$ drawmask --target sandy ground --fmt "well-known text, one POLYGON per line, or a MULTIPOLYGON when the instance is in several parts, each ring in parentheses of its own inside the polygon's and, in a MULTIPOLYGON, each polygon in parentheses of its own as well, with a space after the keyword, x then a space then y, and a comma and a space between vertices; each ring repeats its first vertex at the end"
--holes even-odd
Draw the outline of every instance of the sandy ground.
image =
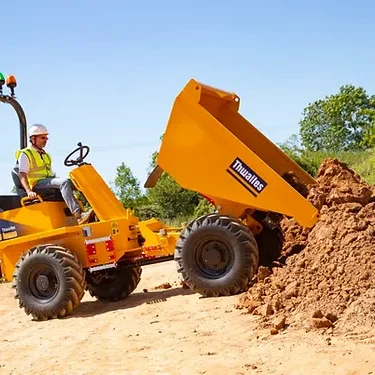
POLYGON ((86 294, 79 308, 67 318, 45 322, 34 322, 17 307, 10 284, 0 284, 0 374, 180 374, 289 374, 375 374, 375 339, 363 337, 352 337, 348 338, 324 335, 319 332, 294 331, 288 328, 277 335, 270 335, 268 331, 254 330, 257 326, 256 317, 234 308, 239 296, 214 299, 205 299, 179 286, 174 264, 169 262, 144 268, 142 280, 137 290, 125 301, 109 304, 99 303, 86 294), (169 281, 173 287, 166 290, 154 290, 155 286, 169 281))

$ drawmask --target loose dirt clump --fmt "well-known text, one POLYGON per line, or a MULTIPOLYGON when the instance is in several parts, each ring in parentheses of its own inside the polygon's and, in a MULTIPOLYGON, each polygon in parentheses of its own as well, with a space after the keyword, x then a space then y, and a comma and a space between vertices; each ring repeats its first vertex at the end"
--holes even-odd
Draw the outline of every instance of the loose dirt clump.
POLYGON ((237 308, 246 308, 252 314, 263 316, 263 321, 272 326, 271 321, 281 316, 288 326, 319 328, 339 327, 346 330, 350 327, 343 322, 344 317, 350 317, 351 327, 356 316, 355 311, 360 311, 362 322, 366 322, 366 315, 374 312, 375 304, 368 304, 363 296, 373 287, 375 279, 373 269, 375 265, 375 196, 373 187, 365 182, 361 177, 336 159, 327 159, 321 165, 316 179, 318 185, 309 187, 308 200, 320 210, 321 218, 312 230, 300 227, 294 219, 284 219, 282 223, 285 238, 285 242, 280 263, 285 265, 268 270, 268 276, 264 277, 266 273, 262 266, 250 289, 241 298, 237 308))
POLYGON ((172 286, 169 282, 166 282, 153 288, 155 290, 169 289, 173 287, 172 286))

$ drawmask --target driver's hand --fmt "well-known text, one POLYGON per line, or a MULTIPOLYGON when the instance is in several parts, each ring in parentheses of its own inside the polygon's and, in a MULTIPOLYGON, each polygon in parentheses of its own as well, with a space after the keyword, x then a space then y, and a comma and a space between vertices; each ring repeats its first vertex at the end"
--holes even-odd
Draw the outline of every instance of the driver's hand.
POLYGON ((31 199, 33 199, 37 198, 37 194, 35 192, 31 191, 28 193, 28 197, 31 199))

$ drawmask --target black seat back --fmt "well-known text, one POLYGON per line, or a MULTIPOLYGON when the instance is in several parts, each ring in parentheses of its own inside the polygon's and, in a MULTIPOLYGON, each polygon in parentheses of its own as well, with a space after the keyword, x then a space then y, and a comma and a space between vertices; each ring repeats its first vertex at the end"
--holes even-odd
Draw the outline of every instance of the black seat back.
POLYGON ((26 192, 22 186, 19 176, 19 169, 18 167, 14 167, 11 172, 12 177, 14 185, 16 189, 16 192, 18 196, 23 197, 27 195, 26 192))

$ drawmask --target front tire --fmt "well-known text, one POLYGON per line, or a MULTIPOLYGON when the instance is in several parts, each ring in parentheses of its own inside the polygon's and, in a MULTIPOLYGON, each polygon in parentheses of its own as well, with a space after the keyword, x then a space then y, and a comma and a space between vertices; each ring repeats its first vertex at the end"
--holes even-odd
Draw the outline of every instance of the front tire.
POLYGON ((42 245, 31 249, 25 254, 20 259, 16 265, 13 277, 13 287, 16 291, 15 298, 19 300, 19 307, 24 309, 27 315, 32 315, 34 319, 39 321, 63 317, 71 313, 79 304, 84 295, 86 284, 84 271, 79 260, 75 254, 69 250, 60 246, 52 245, 42 245))
POLYGON ((184 283, 192 290, 206 297, 227 296, 243 292, 255 274, 258 266, 259 258, 257 244, 253 235, 248 228, 233 218, 225 215, 215 214, 209 214, 196 219, 185 228, 176 244, 175 257, 178 272, 180 273, 184 283))
POLYGON ((137 287, 141 279, 142 269, 141 267, 125 268, 120 266, 119 268, 112 268, 107 270, 95 272, 87 275, 87 288, 91 296, 96 298, 101 301, 110 301, 112 302, 124 299, 132 293, 137 287))

